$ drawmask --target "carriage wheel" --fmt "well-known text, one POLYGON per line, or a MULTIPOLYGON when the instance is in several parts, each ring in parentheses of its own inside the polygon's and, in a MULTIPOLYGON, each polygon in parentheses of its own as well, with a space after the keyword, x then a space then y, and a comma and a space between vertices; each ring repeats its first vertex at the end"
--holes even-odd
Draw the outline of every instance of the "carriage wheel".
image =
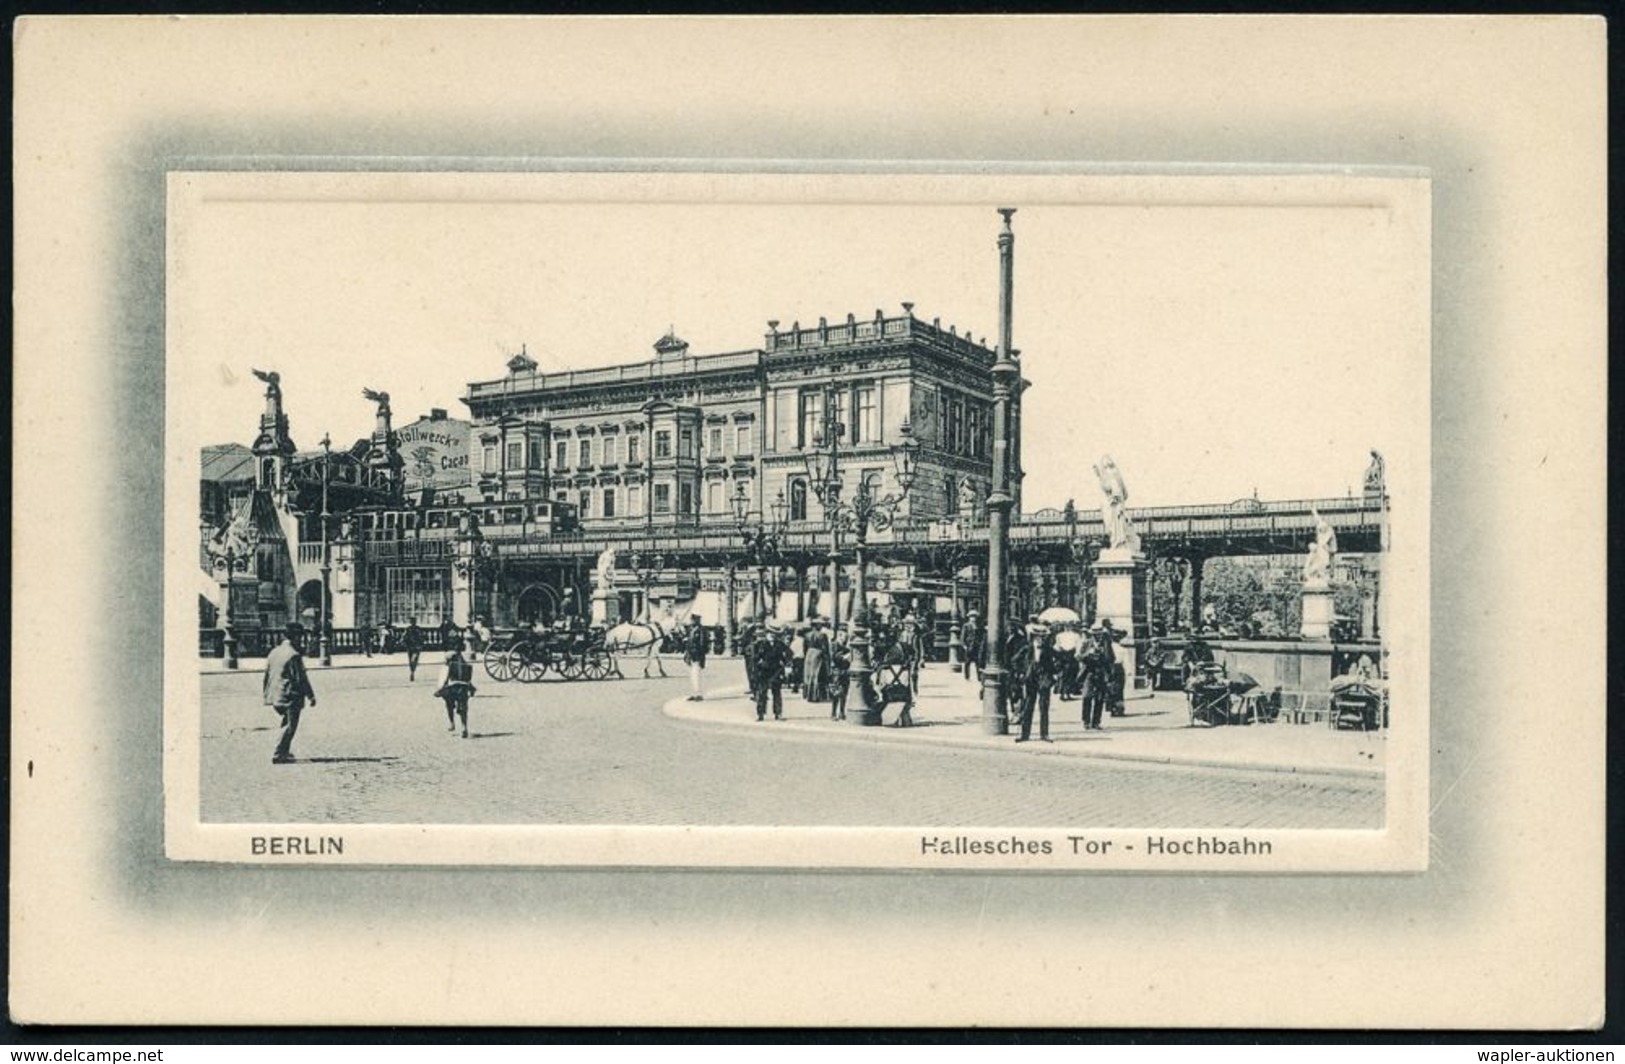
POLYGON ((584 678, 594 680, 601 680, 608 677, 610 669, 606 656, 599 653, 590 653, 582 660, 581 673, 584 678))
POLYGON ((555 663, 555 667, 562 678, 566 680, 573 680, 580 677, 582 670, 582 660, 574 654, 566 652, 555 663))
POLYGON ((504 682, 511 680, 514 676, 512 665, 508 658, 506 650, 499 649, 493 645, 487 649, 483 657, 483 666, 488 675, 495 681, 504 682))
POLYGON ((515 674, 520 681, 526 683, 540 682, 546 670, 546 660, 532 644, 521 644, 514 649, 515 674))

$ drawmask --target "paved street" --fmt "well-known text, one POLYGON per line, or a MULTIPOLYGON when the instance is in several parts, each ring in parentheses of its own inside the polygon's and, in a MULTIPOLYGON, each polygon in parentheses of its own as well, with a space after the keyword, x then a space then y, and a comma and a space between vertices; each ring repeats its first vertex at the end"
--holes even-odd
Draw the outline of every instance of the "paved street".
MULTIPOLYGON (((671 679, 498 684, 477 672, 469 740, 448 732, 442 703, 430 695, 437 666, 426 657, 416 682, 409 684, 404 666, 312 670, 320 704, 305 711, 291 766, 269 764, 278 733, 274 713, 260 704, 260 674, 252 661, 240 673, 203 675, 202 818, 205 822, 313 822, 792 825, 1317 828, 1374 828, 1383 822, 1382 780, 1024 755, 1022 750, 869 741, 866 729, 794 730, 769 723, 742 728, 669 718, 660 706, 687 691, 679 664, 668 663, 671 679)), ((707 672, 712 687, 738 687, 742 678, 737 662, 719 661, 707 672)))

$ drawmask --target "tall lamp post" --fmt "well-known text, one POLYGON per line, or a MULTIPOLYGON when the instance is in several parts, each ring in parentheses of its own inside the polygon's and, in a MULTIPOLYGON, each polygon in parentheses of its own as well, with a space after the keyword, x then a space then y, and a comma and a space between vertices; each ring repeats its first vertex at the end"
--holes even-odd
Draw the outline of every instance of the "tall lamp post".
POLYGON ((237 555, 234 544, 227 544, 224 560, 227 575, 226 590, 224 651, 224 668, 234 670, 239 668, 238 647, 234 609, 234 601, 235 575, 240 568, 246 568, 244 560, 237 555))
POLYGON ((987 665, 983 672, 983 733, 1002 736, 1008 733, 1008 705, 1005 676, 1007 666, 1004 625, 1005 572, 1009 554, 1009 520, 1014 498, 1010 495, 1012 396, 1021 376, 1012 350, 1011 323, 1014 237, 1010 222, 1015 208, 998 208, 1005 225, 997 240, 1000 256, 1000 321, 1001 339, 991 371, 993 392, 993 479, 987 502, 988 520, 987 665))
POLYGON ((325 433, 320 443, 323 451, 321 531, 322 541, 321 585, 321 613, 319 622, 320 660, 323 666, 331 666, 333 631, 331 621, 331 548, 329 494, 330 470, 330 435, 325 433))
POLYGON ((780 540, 787 526, 788 507, 782 490, 777 493, 775 500, 769 508, 771 521, 762 512, 752 512, 744 483, 739 481, 731 500, 735 521, 742 538, 746 557, 756 570, 756 583, 753 598, 753 614, 759 618, 765 613, 766 585, 765 571, 768 560, 778 558, 780 540))
POLYGON ((833 404, 826 400, 823 424, 807 457, 809 479, 834 531, 852 533, 854 546, 853 615, 850 674, 863 706, 847 716, 854 724, 870 726, 881 724, 881 711, 869 677, 872 670, 867 622, 866 553, 868 530, 883 531, 892 524, 897 510, 910 491, 916 475, 916 457, 919 445, 907 419, 898 427, 902 440, 891 448, 899 493, 877 495, 868 477, 861 477, 851 501, 843 500, 840 473, 840 442, 845 430, 836 418, 833 404))

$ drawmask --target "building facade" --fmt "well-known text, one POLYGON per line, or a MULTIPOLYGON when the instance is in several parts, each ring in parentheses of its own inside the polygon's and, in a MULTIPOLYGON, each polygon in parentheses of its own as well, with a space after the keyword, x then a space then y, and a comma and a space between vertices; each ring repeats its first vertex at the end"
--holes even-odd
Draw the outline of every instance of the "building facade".
POLYGON ((985 495, 991 448, 991 349, 904 310, 904 315, 860 320, 848 313, 844 324, 781 328, 773 320, 760 349, 696 355, 675 333, 660 337, 651 360, 591 370, 541 373, 525 354, 509 360, 506 377, 471 383, 464 399, 473 420, 479 493, 486 501, 550 498, 575 505, 586 533, 733 525, 735 495, 743 492, 753 513, 764 513, 782 493, 794 523, 821 524, 826 516, 809 484, 807 457, 828 407, 842 427, 840 446, 849 492, 860 476, 887 493, 897 491, 890 453, 908 424, 919 443, 920 477, 902 512, 926 520, 962 512, 985 495))
MULTIPOLYGON (((471 383, 464 398, 472 421, 472 473, 478 499, 531 506, 544 499, 572 508, 583 537, 582 558, 598 555, 605 545, 683 532, 736 536, 741 511, 752 522, 783 514, 789 531, 812 537, 829 523, 809 463, 828 413, 833 415, 843 496, 850 499, 861 481, 877 496, 900 495, 892 454, 909 432, 918 443, 917 477, 895 510, 906 521, 927 521, 977 512, 986 494, 991 453, 991 349, 950 327, 917 319, 906 304, 902 314, 789 326, 771 320, 760 349, 697 354, 673 331, 657 339, 648 360, 595 369, 544 374, 525 352, 510 359, 504 377, 471 383)), ((793 594, 792 613, 802 616, 834 589, 834 571, 805 563, 770 589, 730 590, 732 558, 649 578, 648 558, 628 557, 617 573, 618 616, 642 614, 654 600, 688 601, 713 624, 769 593, 775 602, 793 594)), ((567 571, 552 557, 527 565, 522 552, 504 551, 502 584, 519 584, 518 593, 492 605, 497 618, 523 621, 561 607, 566 592, 579 604, 592 591, 580 566, 567 571)))
POLYGON ((341 450, 299 451, 292 442, 278 377, 267 374, 266 408, 252 447, 211 448, 205 455, 202 558, 226 595, 226 555, 256 555, 254 588, 239 587, 233 617, 239 627, 274 628, 285 619, 319 616, 326 563, 333 625, 350 630, 386 624, 461 625, 476 613, 503 627, 583 612, 597 586, 595 559, 613 548, 611 614, 627 618, 675 601, 718 624, 768 600, 792 617, 817 609, 818 597, 852 585, 825 566, 827 515, 814 487, 811 462, 827 414, 833 416, 841 494, 849 500, 864 481, 875 496, 902 496, 894 512, 909 523, 976 516, 986 495, 991 451, 991 349, 950 327, 917 319, 905 303, 902 314, 768 327, 761 348, 698 354, 672 331, 656 340, 650 359, 589 370, 543 373, 525 350, 509 359, 502 377, 469 383, 466 420, 439 410, 395 429, 387 393, 366 390, 378 418, 372 434, 341 450), (805 549, 773 560, 771 586, 756 587, 747 573, 740 583, 742 512, 749 523, 780 515, 783 531, 805 549), (900 492, 892 453, 910 432, 919 445, 912 492, 900 492), (707 545, 700 551, 660 550, 677 542, 707 545))

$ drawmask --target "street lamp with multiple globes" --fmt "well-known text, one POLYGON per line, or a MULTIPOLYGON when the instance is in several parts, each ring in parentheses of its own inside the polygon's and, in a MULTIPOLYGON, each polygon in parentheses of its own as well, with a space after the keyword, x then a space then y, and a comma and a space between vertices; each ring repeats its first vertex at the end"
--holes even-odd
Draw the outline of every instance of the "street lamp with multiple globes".
POLYGON ((750 500, 743 481, 739 481, 731 500, 735 521, 743 540, 746 557, 756 570, 756 583, 753 598, 753 613, 755 618, 763 617, 766 608, 765 601, 766 597, 765 570, 769 559, 777 560, 779 556, 779 543, 788 523, 788 507, 782 490, 778 492, 774 502, 769 508, 771 520, 766 520, 764 513, 750 511, 750 500))
POLYGON ((861 708, 847 716, 855 724, 872 726, 880 724, 880 708, 869 677, 872 669, 867 621, 866 556, 868 531, 883 531, 893 523, 898 508, 908 495, 915 480, 918 443, 906 418, 898 428, 902 440, 891 448, 899 492, 880 495, 868 476, 861 477, 850 501, 843 499, 840 466, 841 443, 846 427, 839 422, 835 406, 826 396, 823 421, 814 437, 812 449, 806 455, 809 480, 837 539, 842 531, 852 535, 854 544, 853 619, 851 644, 852 660, 850 671, 853 686, 860 696, 861 708))

